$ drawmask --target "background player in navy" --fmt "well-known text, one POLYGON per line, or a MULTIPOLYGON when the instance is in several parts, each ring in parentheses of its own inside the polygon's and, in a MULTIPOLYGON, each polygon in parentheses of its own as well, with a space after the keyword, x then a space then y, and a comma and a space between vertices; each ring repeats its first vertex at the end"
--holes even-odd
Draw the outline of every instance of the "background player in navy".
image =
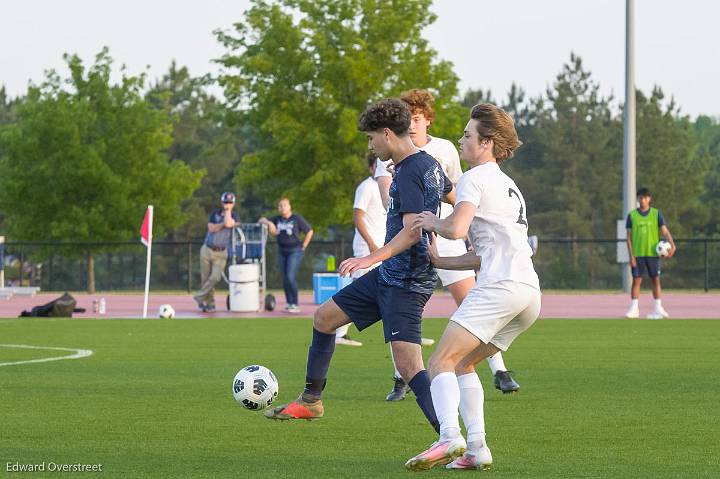
POLYGON ((428 254, 429 239, 426 233, 412 229, 413 221, 423 211, 438 212, 442 195, 446 195, 448 201, 454 202, 454 190, 438 162, 428 154, 417 149, 409 138, 410 113, 405 103, 398 100, 386 100, 366 108, 359 121, 359 129, 368 135, 369 147, 382 161, 393 159, 396 173, 391 185, 385 245, 365 257, 346 259, 339 267, 340 274, 347 275, 359 269, 365 269, 382 260, 382 264, 344 288, 319 308, 314 317, 312 342, 309 349, 305 390, 297 400, 269 411, 266 415, 274 419, 309 419, 322 417, 324 409, 320 398, 325 385, 329 364, 335 348, 335 331, 339 327, 352 321, 360 331, 382 319, 386 343, 390 341, 398 369, 415 394, 418 404, 428 420, 437 431, 438 424, 432 403, 429 379, 423 364, 421 352, 421 317, 425 305, 434 290, 437 277, 428 254))

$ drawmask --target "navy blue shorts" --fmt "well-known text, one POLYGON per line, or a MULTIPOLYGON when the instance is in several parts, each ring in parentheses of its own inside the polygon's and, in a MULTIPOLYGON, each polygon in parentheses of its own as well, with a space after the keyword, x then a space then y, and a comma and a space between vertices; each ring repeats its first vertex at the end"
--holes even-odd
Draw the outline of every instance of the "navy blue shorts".
POLYGON ((661 266, 659 257, 636 257, 637 266, 631 268, 633 278, 641 278, 644 274, 646 270, 649 278, 654 278, 660 276, 661 272, 661 266))
POLYGON ((331 298, 361 331, 382 319, 385 342, 396 341, 402 341, 421 344, 421 319, 424 308, 431 295, 387 285, 380 281, 379 268, 375 268, 342 289, 331 298))

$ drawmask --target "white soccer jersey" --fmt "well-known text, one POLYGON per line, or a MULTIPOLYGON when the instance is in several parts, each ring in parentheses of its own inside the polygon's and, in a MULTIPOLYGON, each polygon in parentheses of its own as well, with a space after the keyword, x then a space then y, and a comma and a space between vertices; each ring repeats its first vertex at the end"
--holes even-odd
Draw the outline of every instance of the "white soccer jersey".
POLYGON ((477 278, 477 286, 509 280, 527 284, 539 289, 539 281, 532 262, 532 250, 528 244, 526 206, 523 196, 514 181, 499 169, 497 163, 487 163, 471 169, 463 174, 457 186, 456 205, 462 202, 469 202, 477 208, 469 230, 469 238, 477 255, 481 257, 481 265, 477 278))
MULTIPOLYGON (((387 212, 383 206, 377 182, 373 177, 367 177, 356 189, 353 208, 361 210, 365 212, 365 221, 370 235, 377 246, 384 245, 386 230, 386 224, 387 212)), ((355 257, 364 256, 370 253, 369 247, 356 228, 353 243, 353 253, 355 257)))
MULTIPOLYGON (((454 145, 448 140, 428 135, 429 142, 420 149, 434 157, 441 165, 446 175, 455 186, 462 175, 462 171, 458 152, 454 145)), ((383 176, 392 176, 387 167, 393 164, 391 161, 377 161, 376 170, 374 176, 376 178, 383 176)), ((443 202, 441 206, 440 218, 445 218, 451 214, 453 209, 451 205, 443 202)))

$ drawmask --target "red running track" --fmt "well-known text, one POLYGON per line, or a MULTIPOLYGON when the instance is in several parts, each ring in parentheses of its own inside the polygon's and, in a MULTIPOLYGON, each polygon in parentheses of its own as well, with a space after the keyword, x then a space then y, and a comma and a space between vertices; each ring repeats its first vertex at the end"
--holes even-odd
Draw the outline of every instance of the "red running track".
MULTIPOLYGON (((620 293, 577 294, 569 293, 545 293, 540 317, 547 318, 622 318, 629 305, 628 295, 620 293)), ((272 312, 250 313, 236 313, 220 310, 211 314, 200 313, 189 294, 150 294, 148 317, 156 317, 159 306, 169 302, 174 308, 178 318, 219 317, 223 318, 232 317, 240 318, 261 317, 311 317, 317 308, 311 294, 301 294, 300 299, 301 314, 293 315, 283 312, 285 304, 282 293, 275 293, 278 308, 272 312)), ((86 308, 88 312, 74 314, 78 318, 142 318, 143 294, 104 294, 88 295, 84 293, 72 293, 78 301, 78 307, 86 308), (106 298, 107 310, 105 316, 92 312, 92 302, 102 297, 106 298)), ((668 292, 663 294, 663 305, 673 319, 720 319, 720 293, 692 293, 668 292)), ((17 317, 22 310, 29 310, 34 306, 48 302, 58 297, 59 293, 45 293, 34 296, 16 296, 9 299, 0 299, 0 318, 17 317)), ((449 317, 455 310, 454 302, 448 293, 435 293, 425 309, 425 317, 449 317)), ((647 292, 640 297, 641 318, 652 311, 651 293, 647 292)), ((224 294, 217 296, 218 305, 224 304, 226 298, 224 294)))

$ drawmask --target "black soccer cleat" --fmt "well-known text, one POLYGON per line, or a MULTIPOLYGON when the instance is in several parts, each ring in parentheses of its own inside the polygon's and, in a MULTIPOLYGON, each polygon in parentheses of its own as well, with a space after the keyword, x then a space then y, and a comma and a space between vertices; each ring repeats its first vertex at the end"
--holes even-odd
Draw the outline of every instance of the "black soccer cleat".
POLYGON ((402 378, 394 377, 394 385, 392 391, 386 396, 386 401, 399 401, 404 399, 406 395, 410 388, 404 381, 402 378))
POLYGON ((501 390, 505 394, 512 393, 518 391, 520 387, 518 383, 513 379, 511 375, 511 371, 497 371, 494 376, 494 385, 496 389, 501 390))

